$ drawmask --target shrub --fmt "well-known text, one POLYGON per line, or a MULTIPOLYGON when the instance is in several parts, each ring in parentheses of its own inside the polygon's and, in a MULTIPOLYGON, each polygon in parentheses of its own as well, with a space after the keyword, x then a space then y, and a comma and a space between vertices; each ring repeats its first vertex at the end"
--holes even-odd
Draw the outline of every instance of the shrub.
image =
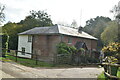
POLYGON ((57 63, 62 64, 70 64, 72 57, 71 59, 72 54, 74 54, 76 50, 76 48, 72 46, 69 46, 65 43, 62 42, 58 44, 57 47, 57 53, 58 51, 57 58, 57 63))
POLYGON ((120 43, 115 42, 117 43, 113 42, 115 43, 110 43, 109 45, 102 48, 102 50, 105 54, 107 56, 112 56, 118 54, 120 54, 120 43))
POLYGON ((63 43, 59 43, 57 46, 57 53, 58 51, 56 62, 60 64, 74 64, 89 63, 97 63, 99 60, 95 58, 88 56, 90 55, 85 54, 85 50, 83 48, 77 49, 73 46, 69 46, 65 43, 61 42, 63 43))
POLYGON ((107 46, 103 47, 102 50, 104 53, 106 57, 106 61, 110 63, 116 63, 118 59, 119 62, 117 63, 120 63, 120 56, 119 58, 120 54, 120 43, 115 42, 117 43, 114 42, 112 43, 111 43, 107 46), (117 59, 117 60, 116 61, 116 59, 117 59))

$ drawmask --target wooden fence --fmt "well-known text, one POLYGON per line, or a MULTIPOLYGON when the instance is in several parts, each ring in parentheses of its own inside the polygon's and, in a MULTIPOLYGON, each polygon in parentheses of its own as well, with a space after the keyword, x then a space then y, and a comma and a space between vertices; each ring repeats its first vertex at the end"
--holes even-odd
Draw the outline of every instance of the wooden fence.
MULTIPOLYGON (((4 52, 6 51, 11 54, 6 54, 14 57, 15 57, 15 61, 17 62, 19 57, 20 58, 25 58, 23 57, 18 56, 18 52, 22 53, 24 52, 22 51, 14 50, 2 48, 2 56, 6 57, 5 56, 6 53, 4 52)), ((27 54, 28 54, 32 56, 32 57, 30 58, 26 58, 28 59, 32 59, 35 60, 35 63, 37 66, 38 62, 38 55, 36 54, 25 52, 23 53, 27 54), (34 54, 35 56, 35 58, 32 58, 33 56, 34 54)))
POLYGON ((102 63, 102 65, 104 68, 104 74, 107 79, 114 80, 119 80, 118 76, 117 78, 117 73, 120 67, 120 65, 118 64, 114 64, 106 63, 102 63))
MULTIPOLYGON (((15 61, 18 62, 18 58, 24 58, 26 57, 20 57, 18 54, 18 52, 23 53, 23 51, 14 50, 2 48, 3 52, 2 50, 3 54, 7 51, 9 53, 11 53, 6 55, 14 56, 15 57, 15 61)), ((35 60, 35 64, 38 65, 39 59, 39 55, 35 54, 37 53, 32 53, 24 52, 24 54, 28 54, 32 56, 31 58, 26 58, 28 59, 30 59, 35 60), (33 57, 34 57, 34 58, 33 59, 33 57)), ((77 65, 77 66, 81 65, 92 66, 96 66, 100 64, 101 63, 82 63, 78 61, 79 62, 73 63, 77 65)), ((57 55, 55 59, 56 59, 54 62, 53 60, 53 64, 57 64, 58 60, 57 57, 59 56, 57 55)), ((79 57, 81 56, 76 56, 79 57)), ((65 58, 65 60, 66 60, 66 59, 65 58)), ((64 61, 63 60, 63 62, 64 62, 64 61)))

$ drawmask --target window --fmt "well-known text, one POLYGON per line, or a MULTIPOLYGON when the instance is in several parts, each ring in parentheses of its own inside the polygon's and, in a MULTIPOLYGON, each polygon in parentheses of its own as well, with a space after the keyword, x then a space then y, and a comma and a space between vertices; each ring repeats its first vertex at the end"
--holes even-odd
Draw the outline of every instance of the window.
POLYGON ((30 35, 28 35, 28 42, 32 42, 32 36, 30 35))
POLYGON ((68 39, 68 43, 72 43, 72 40, 70 36, 68 39))
POLYGON ((65 41, 64 40, 64 35, 61 35, 61 42, 65 41))
POLYGON ((25 55, 25 49, 26 48, 22 47, 22 55, 25 55))

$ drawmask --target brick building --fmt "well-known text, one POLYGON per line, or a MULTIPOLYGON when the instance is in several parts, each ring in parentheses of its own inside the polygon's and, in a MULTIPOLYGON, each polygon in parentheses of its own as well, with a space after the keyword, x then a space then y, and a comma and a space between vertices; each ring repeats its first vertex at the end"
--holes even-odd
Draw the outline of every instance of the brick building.
MULTIPOLYGON (((60 25, 54 25, 56 26, 44 27, 37 27, 26 31, 21 33, 19 33, 18 50, 20 51, 24 51, 30 53, 37 54, 39 59, 45 61, 52 61, 54 60, 54 56, 57 52, 56 49, 56 45, 61 42, 64 42, 71 46, 77 45, 75 44, 78 42, 80 42, 80 46, 81 46, 83 42, 86 46, 88 50, 96 50, 97 42, 97 38, 94 37, 86 33, 80 29, 79 30, 74 28, 62 26, 60 25)), ((23 57, 31 58, 35 56, 28 55, 30 54, 18 53, 18 56, 23 57)))

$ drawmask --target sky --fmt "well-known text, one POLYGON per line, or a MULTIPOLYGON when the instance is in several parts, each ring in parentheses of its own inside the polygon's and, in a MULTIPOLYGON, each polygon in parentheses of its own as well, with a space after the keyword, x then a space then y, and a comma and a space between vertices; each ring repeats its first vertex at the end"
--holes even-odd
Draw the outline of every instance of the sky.
POLYGON ((29 11, 34 10, 36 11, 41 10, 45 10, 50 16, 51 14, 51 18, 54 24, 63 23, 67 24, 71 24, 73 21, 74 20, 76 21, 78 25, 85 26, 86 21, 90 19, 91 18, 96 18, 94 17, 98 16, 111 17, 109 18, 113 19, 113 14, 109 11, 115 6, 113 5, 117 5, 120 0, 0 0, 0 4, 2 4, 6 6, 6 7, 4 11, 6 19, 5 17, 5 20, 7 20, 3 23, 7 23, 8 21, 15 22, 19 22, 24 19, 25 19, 25 17, 29 15, 29 11))

